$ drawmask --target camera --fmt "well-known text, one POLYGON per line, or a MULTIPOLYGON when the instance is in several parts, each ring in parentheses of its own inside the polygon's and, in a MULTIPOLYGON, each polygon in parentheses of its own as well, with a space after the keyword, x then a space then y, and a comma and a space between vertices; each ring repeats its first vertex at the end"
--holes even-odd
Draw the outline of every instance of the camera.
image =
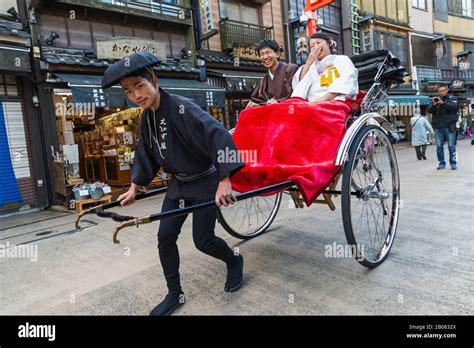
POLYGON ((439 102, 441 99, 438 97, 434 97, 433 100, 435 102, 439 102))

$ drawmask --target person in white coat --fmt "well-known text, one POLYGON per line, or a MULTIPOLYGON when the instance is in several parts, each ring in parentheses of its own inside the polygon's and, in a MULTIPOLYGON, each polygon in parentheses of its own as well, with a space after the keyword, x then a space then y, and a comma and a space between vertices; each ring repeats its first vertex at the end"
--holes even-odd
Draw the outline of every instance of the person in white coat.
POLYGON ((293 78, 293 90, 292 97, 300 97, 312 102, 338 100, 355 99, 358 93, 358 71, 348 56, 335 54, 337 43, 331 39, 329 35, 319 32, 312 35, 309 40, 310 49, 311 51, 305 64, 296 73, 293 78))
POLYGON ((415 108, 414 115, 411 119, 410 122, 412 126, 412 146, 415 147, 416 156, 418 160, 426 159, 426 150, 428 142, 427 132, 430 136, 434 135, 434 131, 428 120, 422 115, 419 108, 415 108))

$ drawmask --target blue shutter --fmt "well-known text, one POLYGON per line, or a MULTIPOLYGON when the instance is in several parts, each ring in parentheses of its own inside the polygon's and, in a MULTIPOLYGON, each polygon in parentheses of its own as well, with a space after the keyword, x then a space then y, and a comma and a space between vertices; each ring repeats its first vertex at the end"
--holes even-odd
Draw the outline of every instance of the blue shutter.
POLYGON ((22 200, 13 168, 12 163, 8 138, 6 130, 4 110, 3 107, 3 100, 0 99, 0 184, 0 209, 7 203, 17 203, 21 204, 22 200))

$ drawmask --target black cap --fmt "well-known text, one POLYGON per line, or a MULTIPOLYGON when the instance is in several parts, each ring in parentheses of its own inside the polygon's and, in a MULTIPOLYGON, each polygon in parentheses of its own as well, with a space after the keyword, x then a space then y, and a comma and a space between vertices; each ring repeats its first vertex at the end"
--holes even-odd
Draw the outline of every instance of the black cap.
POLYGON ((142 51, 129 56, 124 58, 110 66, 106 70, 102 79, 102 88, 108 88, 120 82, 120 80, 138 71, 147 67, 151 67, 161 63, 161 59, 156 55, 146 51, 142 51))

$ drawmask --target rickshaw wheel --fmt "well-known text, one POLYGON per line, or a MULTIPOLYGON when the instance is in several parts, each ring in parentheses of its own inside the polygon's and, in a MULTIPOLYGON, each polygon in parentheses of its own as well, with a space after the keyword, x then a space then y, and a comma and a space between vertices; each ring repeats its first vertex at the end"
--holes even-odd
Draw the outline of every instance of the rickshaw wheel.
POLYGON ((400 186, 398 165, 394 149, 388 137, 382 128, 374 125, 370 125, 361 129, 354 139, 349 151, 348 159, 344 166, 341 198, 343 223, 347 241, 351 245, 353 254, 358 262, 367 268, 374 268, 383 262, 388 255, 395 239, 399 215, 400 197, 400 186))
POLYGON ((222 207, 218 209, 218 221, 228 233, 237 238, 247 240, 258 236, 264 233, 270 226, 276 216, 281 202, 282 192, 268 196, 258 196, 237 202, 227 207, 222 207))

